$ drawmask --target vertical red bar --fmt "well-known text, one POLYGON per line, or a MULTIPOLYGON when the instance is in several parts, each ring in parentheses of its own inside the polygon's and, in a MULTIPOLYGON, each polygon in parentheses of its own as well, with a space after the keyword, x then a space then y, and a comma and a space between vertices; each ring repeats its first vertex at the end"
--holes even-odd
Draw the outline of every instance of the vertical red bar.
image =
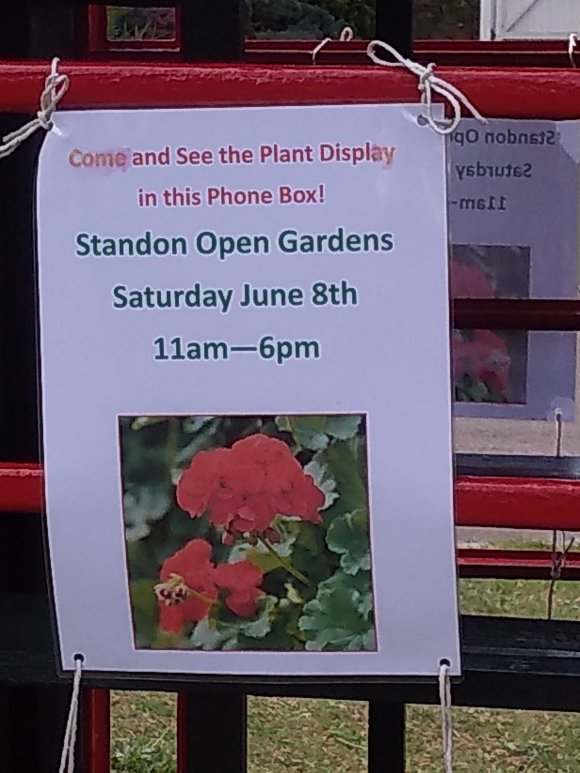
POLYGON ((107 6, 99 6, 89 5, 87 10, 88 22, 87 49, 89 53, 105 52, 108 48, 107 29, 107 6))
POLYGON ((84 773, 110 773, 110 695, 108 690, 102 689, 86 689, 83 694, 82 713, 82 733, 84 773))
POLYGON ((187 739, 188 733, 187 710, 187 693, 179 692, 177 698, 177 773, 188 773, 187 768, 188 763, 187 758, 187 739))

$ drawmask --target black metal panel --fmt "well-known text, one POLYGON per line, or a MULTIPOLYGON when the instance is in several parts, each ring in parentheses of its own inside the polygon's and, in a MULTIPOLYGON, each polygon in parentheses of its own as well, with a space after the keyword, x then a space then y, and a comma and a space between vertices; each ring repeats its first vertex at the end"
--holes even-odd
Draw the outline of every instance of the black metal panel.
POLYGON ((68 695, 70 691, 60 686, 6 688, 0 689, 0 770, 4 773, 22 773, 22 771, 54 771, 58 770, 68 706, 68 695))
POLYGON ((246 697, 238 694, 222 696, 198 693, 187 696, 187 773, 247 773, 246 707, 246 697))
POLYGON ((456 471, 458 475, 502 477, 525 477, 574 480, 580 479, 580 457, 565 457, 526 455, 487 454, 455 454, 456 471))
MULTIPOLYGON (((36 162, 39 148, 44 136, 39 132, 8 157, 1 160, 2 172, 0 179, 0 454, 0 460, 34 461, 38 459, 38 411, 36 335, 36 297, 34 273, 34 194, 36 162)), ((18 115, 0 115, 0 136, 30 120, 30 116, 18 115)))
POLYGON ((196 62, 233 62, 242 60, 244 55, 244 29, 243 0, 183 0, 181 8, 181 47, 182 57, 185 61, 196 62))
POLYGON ((403 56, 407 57, 411 56, 413 36, 413 0, 376 0, 376 37, 392 46, 403 56))
POLYGON ((2 5, 2 22, 0 25, 0 59, 5 59, 18 58, 26 55, 28 39, 28 31, 27 18, 23 2, 4 2, 2 5))
POLYGON ((400 702, 389 702, 378 700, 371 700, 369 704, 368 739, 368 773, 405 773, 405 704, 400 702))
POLYGON ((85 26, 83 17, 87 15, 86 7, 75 7, 67 0, 53 0, 41 2, 34 0, 31 4, 27 15, 28 23, 28 41, 27 50, 29 56, 37 58, 51 58, 55 56, 70 58, 78 56, 82 53, 82 38, 81 33, 85 26))

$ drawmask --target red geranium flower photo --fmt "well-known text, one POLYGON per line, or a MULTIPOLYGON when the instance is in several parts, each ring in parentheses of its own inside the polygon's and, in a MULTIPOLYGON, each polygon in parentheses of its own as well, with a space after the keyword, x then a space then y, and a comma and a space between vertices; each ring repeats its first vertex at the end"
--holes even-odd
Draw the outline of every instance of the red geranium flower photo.
POLYGON ((314 523, 321 522, 320 509, 325 503, 324 493, 317 487, 312 477, 306 474, 284 441, 261 434, 255 434, 234 443, 230 449, 218 448, 211 451, 202 451, 195 455, 189 468, 183 472, 177 486, 177 503, 194 518, 207 513, 212 525, 225 529, 225 541, 236 535, 251 534, 263 534, 272 527, 272 522, 278 515, 293 516, 314 523))
MULTIPOLYGON (((373 651, 377 649, 371 569, 366 414, 127 416, 119 417, 120 453, 128 585, 135 649, 242 652, 373 651)), ((484 368, 488 358, 480 356, 484 368)), ((190 667, 195 670, 195 654, 190 667)))
POLYGON ((258 587, 262 581, 263 575, 259 568, 245 560, 228 564, 222 564, 216 567, 211 561, 212 547, 206 540, 196 539, 189 542, 164 562, 160 574, 161 582, 156 585, 155 590, 159 605, 160 627, 164 631, 179 634, 187 623, 196 623, 205 618, 210 610, 217 601, 221 591, 224 591, 224 604, 235 614, 241 617, 247 617, 256 613, 257 601, 265 593, 258 587))

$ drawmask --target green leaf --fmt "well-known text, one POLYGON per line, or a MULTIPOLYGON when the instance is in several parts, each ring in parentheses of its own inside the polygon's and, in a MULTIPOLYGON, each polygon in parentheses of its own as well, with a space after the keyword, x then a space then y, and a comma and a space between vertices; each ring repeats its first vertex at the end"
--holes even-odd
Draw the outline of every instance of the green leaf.
POLYGON ((315 458, 304 467, 304 471, 312 477, 318 487, 325 495, 325 501, 321 510, 328 508, 338 497, 336 490, 336 481, 331 476, 327 467, 320 464, 315 458))
POLYGON ((368 571, 370 567, 370 558, 368 520, 365 512, 360 510, 353 513, 348 513, 335 519, 331 524, 327 532, 326 541, 329 549, 341 556, 340 562, 345 574, 354 575, 361 571, 368 571))
POLYGON ((207 424, 215 421, 213 417, 205 416, 193 416, 187 418, 183 420, 182 427, 184 433, 191 434, 195 434, 207 424))
POLYGON ((290 432, 293 434, 296 444, 303 449, 318 451, 324 448, 329 444, 329 439, 325 432, 326 424, 326 417, 322 416, 309 416, 305 417, 301 416, 280 416, 276 418, 276 424, 280 430, 290 432))
POLYGON ((343 416, 329 416, 327 419, 326 433, 333 437, 342 440, 350 439, 356 435, 360 426, 362 417, 359 415, 345 415, 343 416))
POLYGON ((227 621, 219 618, 207 618, 199 622, 192 631, 190 642, 193 649, 212 650, 237 650, 243 648, 240 643, 241 635, 247 640, 261 640, 270 632, 272 625, 273 610, 278 600, 271 596, 265 596, 258 601, 258 610, 255 616, 249 619, 245 618, 238 618, 233 615, 228 615, 227 621))
POLYGON ((168 421, 167 417, 150 417, 147 416, 143 417, 138 417, 133 420, 131 424, 131 430, 138 431, 146 427, 153 426, 160 423, 168 421))
POLYGON ((361 421, 361 415, 339 415, 335 416, 282 416, 276 417, 276 423, 279 430, 292 433, 296 443, 301 448, 316 451, 326 448, 333 438, 344 440, 352 438, 357 434, 361 421))
POLYGON ((134 541, 126 543, 127 551, 127 558, 129 573, 131 580, 135 580, 146 579, 150 580, 158 573, 158 563, 150 554, 146 546, 145 541, 134 541))
POLYGON ((123 501, 123 509, 126 527, 126 534, 128 542, 142 539, 150 534, 152 524, 163 518, 171 507, 171 499, 167 492, 159 487, 151 486, 142 486, 134 491, 125 493, 123 501))
POLYGON ((335 441, 327 449, 315 455, 315 460, 328 470, 328 474, 336 481, 336 491, 339 496, 326 512, 330 519, 356 510, 366 510, 367 504, 366 472, 363 462, 364 458, 351 448, 350 441, 335 441))
POLYGON ((158 607, 154 589, 155 584, 152 580, 141 579, 130 582, 130 594, 136 642, 136 647, 149 647, 154 640, 157 632, 158 618, 158 607))
POLYGON ((193 434, 193 439, 184 447, 177 451, 174 462, 176 464, 172 470, 172 478, 174 485, 178 482, 183 466, 189 464, 194 456, 200 451, 209 449, 214 445, 215 439, 214 437, 220 426, 220 419, 216 419, 208 417, 204 417, 197 425, 193 423, 186 428, 186 423, 193 420, 185 420, 184 425, 184 433, 193 434), (192 429, 195 425, 196 429, 192 429))
POLYGON ((339 571, 335 576, 320 584, 316 597, 304 606, 303 614, 299 621, 299 627, 307 637, 306 650, 357 650, 372 649, 374 645, 374 633, 371 615, 365 615, 362 609, 369 604, 364 597, 370 594, 370 585, 366 593, 362 593, 357 586, 350 583, 350 577, 339 571))

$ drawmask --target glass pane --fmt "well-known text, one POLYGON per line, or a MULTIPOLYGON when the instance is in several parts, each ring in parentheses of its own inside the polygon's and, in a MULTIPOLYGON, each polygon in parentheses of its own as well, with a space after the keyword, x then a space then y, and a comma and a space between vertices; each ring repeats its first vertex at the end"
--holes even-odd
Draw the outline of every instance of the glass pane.
MULTIPOLYGON (((454 444, 456 453, 545 455, 554 456, 556 451, 557 431, 555 417, 556 408, 561 410, 563 419, 562 438, 562 451, 565 456, 580 456, 580 412, 577 408, 580 383, 580 363, 576 355, 578 334, 567 332, 510 331, 510 336, 521 335, 527 340, 525 346, 502 331, 475 331, 488 334, 493 345, 495 336, 505 342, 500 354, 491 362, 486 373, 481 370, 481 380, 497 390, 503 388, 514 402, 508 403, 486 404, 487 412, 483 418, 475 413, 470 417, 457 414, 466 403, 456 403, 456 416, 454 423, 454 444)), ((454 348, 455 357, 454 372, 458 369, 457 349, 454 348)), ((469 407, 482 409, 480 405, 474 404, 469 407)))
POLYGON ((414 0, 414 39, 479 39, 479 22, 480 0, 448 0, 444 2, 432 0, 414 0))
MULTIPOLYGON (((492 299, 578 298, 578 282, 580 187, 580 122, 490 119, 484 127, 473 119, 464 119, 449 142, 449 220, 451 239, 450 287, 453 298, 492 299)), ((473 418, 552 421, 556 407, 561 408, 567 421, 573 415, 576 344, 575 333, 480 330, 454 330, 452 344, 454 361, 455 415, 473 418)))
POLYGON ((358 38, 374 38, 375 22, 375 0, 318 0, 318 2, 308 2, 301 0, 246 0, 246 9, 247 17, 246 34, 248 38, 259 39, 322 39, 326 37, 338 37, 345 26, 351 27, 358 38))
POLYGON ((174 8, 151 8, 116 6, 107 6, 107 38, 109 42, 160 41, 171 41, 176 39, 176 13, 174 8))

